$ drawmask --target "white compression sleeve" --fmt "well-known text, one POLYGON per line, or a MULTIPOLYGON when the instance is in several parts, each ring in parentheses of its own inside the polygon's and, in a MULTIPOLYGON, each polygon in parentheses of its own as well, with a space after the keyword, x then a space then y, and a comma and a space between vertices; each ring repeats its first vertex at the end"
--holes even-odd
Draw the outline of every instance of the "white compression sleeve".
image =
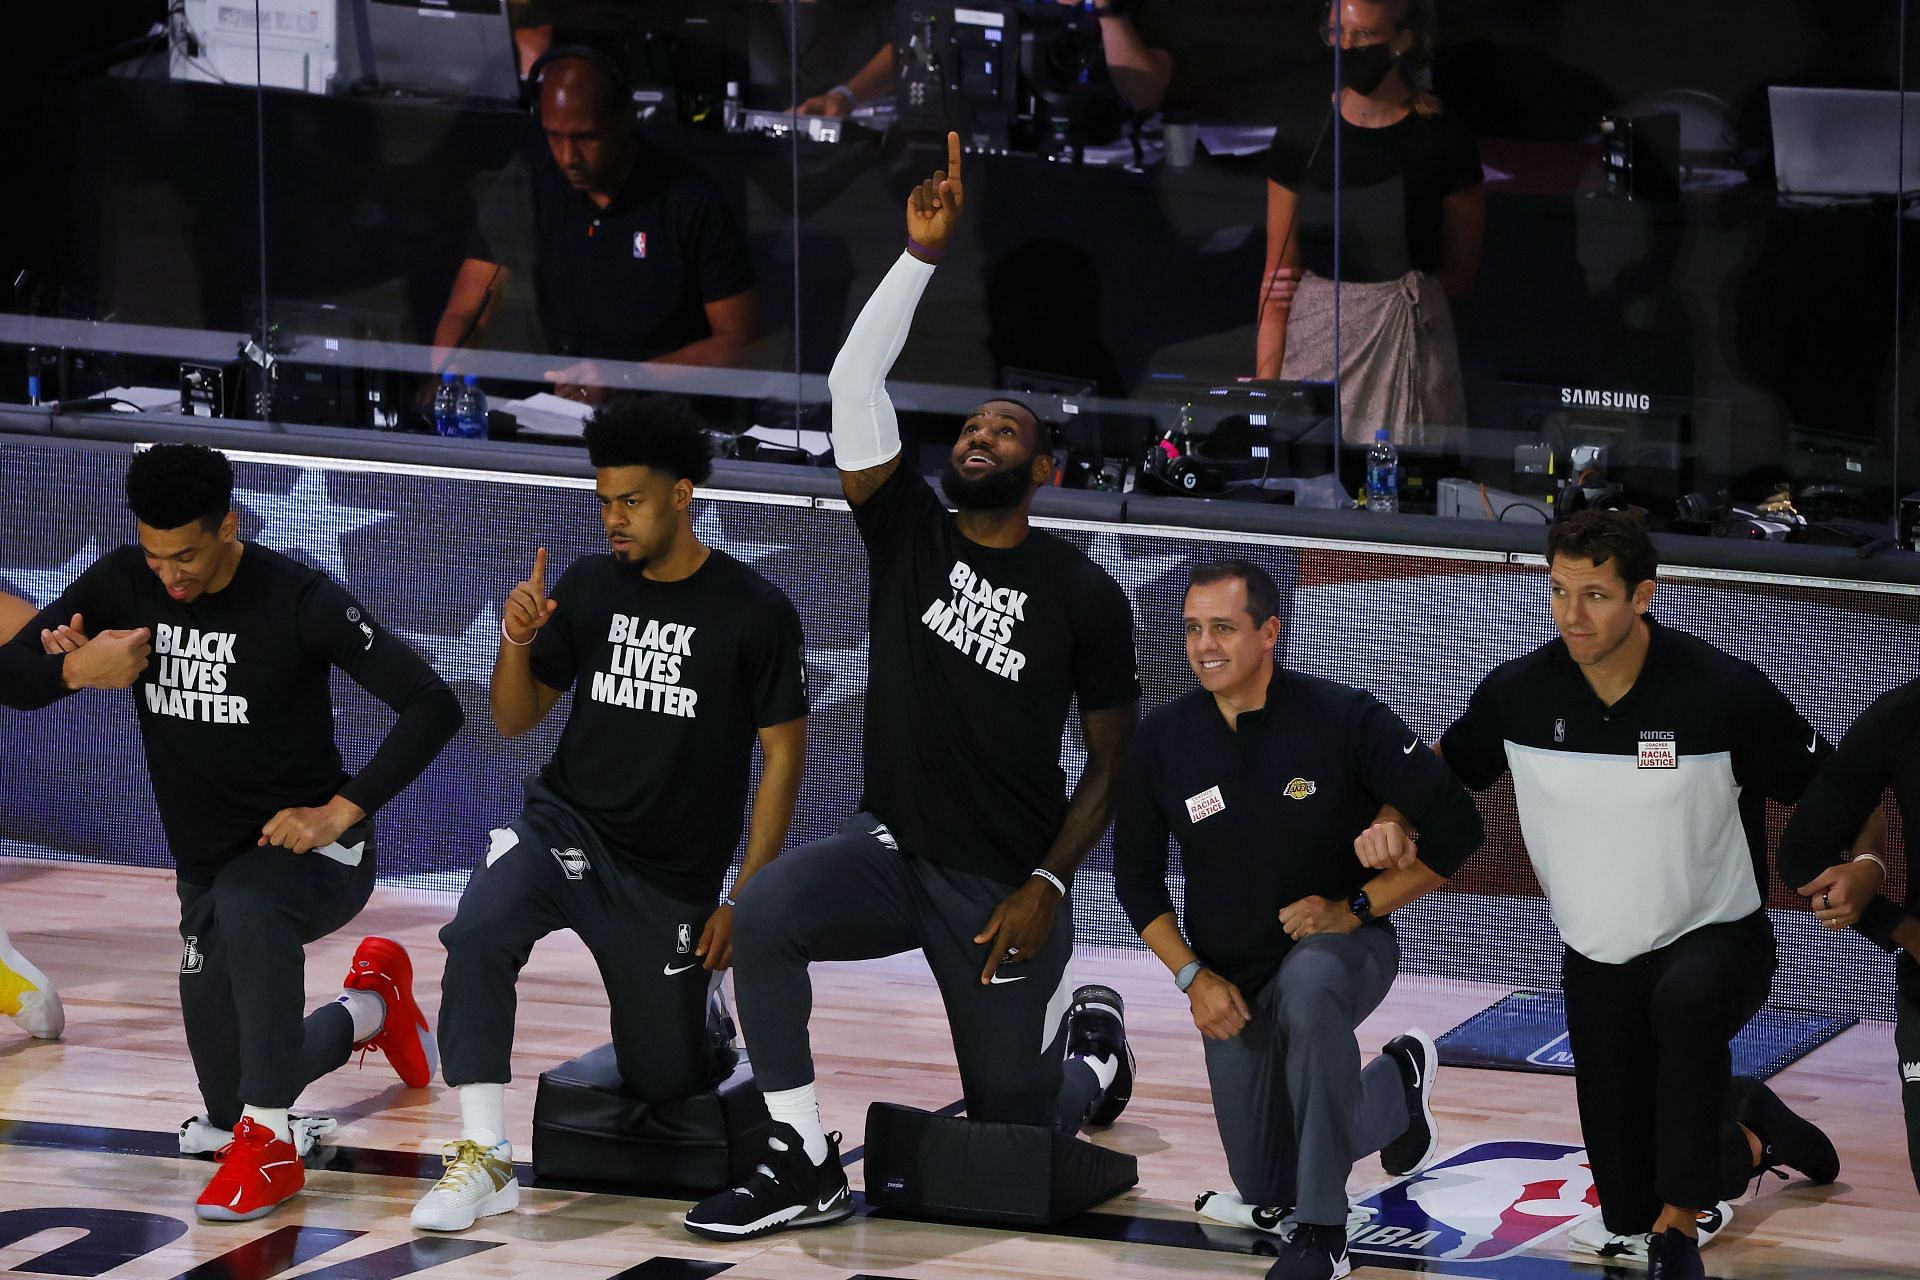
POLYGON ((904 346, 917 305, 935 268, 904 251, 859 314, 836 358, 828 379, 832 408, 832 437, 838 470, 857 471, 875 467, 898 456, 901 447, 897 415, 884 387, 885 379, 904 346))

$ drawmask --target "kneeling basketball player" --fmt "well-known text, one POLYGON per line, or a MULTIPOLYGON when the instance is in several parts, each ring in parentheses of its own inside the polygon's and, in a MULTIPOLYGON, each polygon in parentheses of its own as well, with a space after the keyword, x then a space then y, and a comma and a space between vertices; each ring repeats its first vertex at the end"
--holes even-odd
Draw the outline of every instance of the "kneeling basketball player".
POLYGON ((447 1151, 445 1174, 412 1211, 415 1227, 452 1231, 517 1206, 519 1194, 504 1118, 519 973, 538 940, 559 929, 574 929, 594 957, 606 986, 618 1072, 628 1093, 647 1103, 684 1098, 716 1084, 706 1022, 708 978, 731 963, 733 902, 716 902, 738 842, 756 737, 765 759, 737 895, 779 854, 795 807, 804 756, 806 705, 800 624, 788 597, 754 570, 696 538, 691 522, 695 490, 712 472, 711 446, 683 401, 628 398, 602 407, 585 428, 608 551, 575 560, 548 595, 544 548, 507 601, 491 691, 494 724, 507 737, 533 729, 572 686, 573 706, 552 761, 526 784, 522 817, 498 832, 441 937, 448 951, 440 1016, 445 1080, 458 1092, 464 1129, 447 1151))
POLYGON ((303 1188, 301 1153, 312 1131, 298 1132, 288 1109, 306 1084, 345 1063, 357 1048, 379 1048, 409 1087, 425 1087, 432 1074, 432 1038, 411 994, 411 963, 399 944, 369 937, 356 952, 342 997, 301 1019, 305 946, 351 922, 370 898, 375 876, 374 813, 425 769, 463 723, 458 701, 423 659, 378 626, 358 602, 324 574, 267 548, 239 541, 228 460, 215 449, 163 444, 133 457, 125 486, 140 542, 102 556, 11 642, 0 694, 11 706, 43 707, 79 687, 133 687, 153 790, 176 869, 183 951, 179 983, 186 1034, 207 1112, 182 1126, 183 1152, 221 1152, 222 1164, 197 1202, 201 1219, 240 1220, 262 1216, 303 1188), (336 665, 398 715, 373 759, 349 778, 335 744, 329 671, 336 665))

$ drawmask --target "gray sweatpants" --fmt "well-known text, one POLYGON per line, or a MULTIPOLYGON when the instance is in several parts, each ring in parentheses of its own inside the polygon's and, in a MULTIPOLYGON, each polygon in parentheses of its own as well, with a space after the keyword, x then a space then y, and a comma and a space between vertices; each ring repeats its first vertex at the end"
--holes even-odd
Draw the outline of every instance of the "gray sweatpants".
POLYGON ((1218 1129, 1238 1195, 1249 1204, 1295 1208, 1295 1220, 1318 1225, 1344 1225, 1347 1213, 1346 1181, 1355 1162, 1399 1137, 1410 1123, 1400 1071, 1391 1060, 1380 1056, 1362 1072, 1355 1029, 1385 997, 1397 973, 1399 949, 1391 927, 1375 924, 1346 935, 1315 935, 1294 946, 1252 1003, 1250 1023, 1230 1041, 1203 1041, 1218 1129))
POLYGON ((747 886, 735 912, 735 988, 741 1024, 762 1091, 796 1089, 815 1080, 808 1028, 812 1002, 810 962, 871 959, 922 948, 946 1007, 969 1118, 1075 1129, 1099 1093, 1086 1069, 1063 1074, 1064 1015, 1071 998, 1067 965, 1072 949, 1071 902, 1061 902, 1048 940, 1035 956, 1000 968, 992 985, 980 983, 987 948, 971 941, 1014 886, 944 867, 898 849, 888 829, 870 814, 855 814, 836 835, 781 856, 747 886))

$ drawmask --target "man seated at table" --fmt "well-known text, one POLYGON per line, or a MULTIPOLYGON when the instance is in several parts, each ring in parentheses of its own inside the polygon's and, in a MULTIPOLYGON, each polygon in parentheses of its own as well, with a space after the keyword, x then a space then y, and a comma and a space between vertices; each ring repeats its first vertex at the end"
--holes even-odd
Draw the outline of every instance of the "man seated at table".
MULTIPOLYGON (((692 169, 646 144, 631 128, 628 90, 614 60, 585 46, 560 45, 535 64, 533 77, 548 158, 533 161, 534 229, 533 277, 537 311, 549 350, 571 361, 547 374, 559 395, 598 404, 607 393, 595 360, 624 360, 713 366, 733 364, 757 329, 756 300, 747 248, 717 188, 692 169)), ((458 350, 481 343, 498 307, 509 271, 492 250, 476 245, 462 263, 434 336, 435 369, 444 368, 458 350)))

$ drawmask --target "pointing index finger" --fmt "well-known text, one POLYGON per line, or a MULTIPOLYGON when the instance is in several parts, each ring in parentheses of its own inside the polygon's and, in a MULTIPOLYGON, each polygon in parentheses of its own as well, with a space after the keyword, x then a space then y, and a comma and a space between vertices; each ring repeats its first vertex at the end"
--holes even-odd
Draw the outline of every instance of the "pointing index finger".
POLYGON ((547 550, 542 546, 537 549, 530 581, 538 599, 545 599, 546 589, 545 585, 547 562, 547 550))
POLYGON ((947 150, 948 154, 947 173, 950 181, 956 185, 960 183, 962 175, 962 153, 959 133, 950 131, 947 137, 947 150))

